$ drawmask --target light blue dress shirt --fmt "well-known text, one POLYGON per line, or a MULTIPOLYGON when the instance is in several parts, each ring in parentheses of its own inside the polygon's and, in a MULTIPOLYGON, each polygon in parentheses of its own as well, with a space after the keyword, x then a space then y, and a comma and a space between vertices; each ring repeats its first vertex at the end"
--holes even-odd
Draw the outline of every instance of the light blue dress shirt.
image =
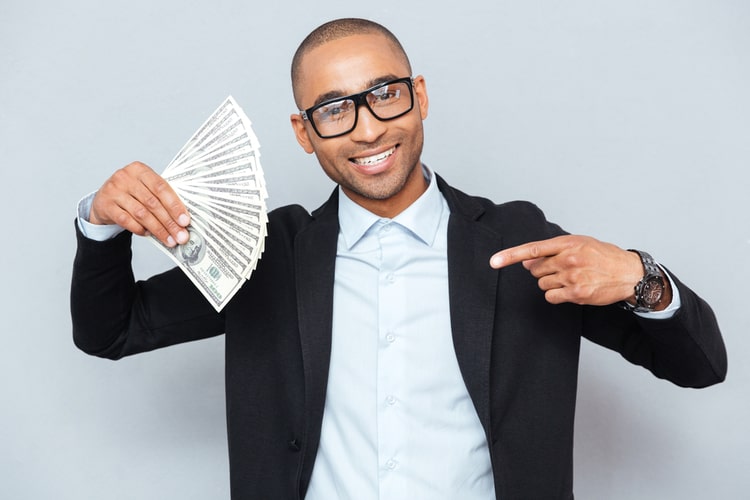
POLYGON ((406 210, 393 219, 378 218, 339 192, 339 232, 336 262, 331 362, 320 444, 307 496, 307 500, 362 499, 488 500, 495 498, 490 458, 485 434, 461 375, 453 345, 449 311, 447 249, 448 205, 439 191, 433 175, 424 170, 430 181, 427 191, 406 210))

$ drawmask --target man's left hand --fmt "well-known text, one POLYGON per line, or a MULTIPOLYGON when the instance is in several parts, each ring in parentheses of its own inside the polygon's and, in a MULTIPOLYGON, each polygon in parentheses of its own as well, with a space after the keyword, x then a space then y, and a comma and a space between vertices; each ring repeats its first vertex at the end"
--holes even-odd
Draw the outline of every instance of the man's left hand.
POLYGON ((531 242, 503 250, 493 255, 490 260, 491 267, 498 269, 518 263, 522 264, 538 281, 538 285, 545 293, 546 300, 553 304, 568 302, 590 305, 608 305, 624 300, 634 301, 634 288, 644 275, 643 266, 637 254, 587 236, 565 235, 546 240, 531 242))

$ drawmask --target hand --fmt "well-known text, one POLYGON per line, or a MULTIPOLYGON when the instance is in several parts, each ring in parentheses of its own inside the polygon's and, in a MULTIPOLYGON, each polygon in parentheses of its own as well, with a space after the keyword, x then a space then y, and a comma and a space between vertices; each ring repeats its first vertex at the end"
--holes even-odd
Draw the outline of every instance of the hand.
POLYGON ((116 224, 133 233, 143 236, 151 234, 169 247, 188 242, 189 236, 186 228, 191 221, 184 205, 168 183, 148 166, 139 162, 134 162, 115 172, 100 188, 93 201, 88 221, 94 224, 116 224))
POLYGON ((491 267, 498 269, 520 262, 538 281, 538 285, 545 293, 546 301, 555 304, 567 302, 591 305, 608 305, 624 300, 634 301, 634 287, 644 275, 643 266, 638 255, 608 243, 602 242, 590 237, 567 235, 545 240, 532 242, 503 250, 493 255, 490 260, 491 267))

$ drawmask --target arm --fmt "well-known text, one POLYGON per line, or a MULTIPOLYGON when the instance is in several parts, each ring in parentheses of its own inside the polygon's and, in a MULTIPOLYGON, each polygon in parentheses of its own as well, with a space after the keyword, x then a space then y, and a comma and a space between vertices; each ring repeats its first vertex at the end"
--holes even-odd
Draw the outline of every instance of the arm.
POLYGON ((725 378, 727 364, 725 348, 715 316, 708 304, 670 274, 668 279, 666 297, 656 309, 661 311, 670 305, 673 295, 679 297, 680 307, 672 314, 652 313, 634 314, 613 305, 624 300, 633 301, 634 285, 643 277, 643 267, 637 254, 588 237, 567 235, 533 242, 506 249, 493 255, 490 262, 492 267, 499 268, 519 263, 535 277, 548 302, 555 304, 570 302, 588 306, 584 310, 584 336, 600 344, 620 352, 626 359, 649 369, 656 375, 683 386, 700 387, 720 382, 725 378), (673 280, 677 287, 674 294, 669 284, 673 280))
MULTIPOLYGON (((164 346, 219 334, 223 332, 223 317, 216 313, 179 269, 174 269, 142 282, 135 282, 131 267, 131 232, 125 231, 106 241, 96 241, 85 237, 76 224, 78 246, 74 263, 71 287, 71 308, 74 341, 79 348, 90 354, 114 359, 164 346)), ((162 222, 168 212, 162 203, 154 203, 156 197, 143 195, 144 183, 159 182, 151 178, 152 171, 142 164, 133 164, 119 171, 97 192, 91 211, 91 217, 97 223, 111 223, 114 217, 123 227, 145 234, 159 234, 166 240, 173 236, 167 226, 179 237, 180 227, 174 222, 162 222), (155 207, 153 211, 143 209, 148 205, 155 207), (94 215, 96 206, 100 215, 94 215)), ((175 194, 165 195, 163 191, 161 199, 168 204, 172 195, 179 202, 175 194)), ((181 203, 173 210, 180 212, 181 203)))

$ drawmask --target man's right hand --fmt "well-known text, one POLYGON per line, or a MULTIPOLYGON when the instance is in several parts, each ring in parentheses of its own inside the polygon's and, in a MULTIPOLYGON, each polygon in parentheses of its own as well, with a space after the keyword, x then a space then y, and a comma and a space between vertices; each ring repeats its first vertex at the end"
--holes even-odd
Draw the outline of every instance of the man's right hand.
POLYGON ((186 208, 169 184, 148 166, 140 162, 134 162, 115 172, 100 188, 94 198, 88 221, 93 224, 116 224, 135 234, 143 236, 151 234, 169 247, 188 242, 189 238, 188 232, 185 228, 189 225, 190 219, 186 208))

